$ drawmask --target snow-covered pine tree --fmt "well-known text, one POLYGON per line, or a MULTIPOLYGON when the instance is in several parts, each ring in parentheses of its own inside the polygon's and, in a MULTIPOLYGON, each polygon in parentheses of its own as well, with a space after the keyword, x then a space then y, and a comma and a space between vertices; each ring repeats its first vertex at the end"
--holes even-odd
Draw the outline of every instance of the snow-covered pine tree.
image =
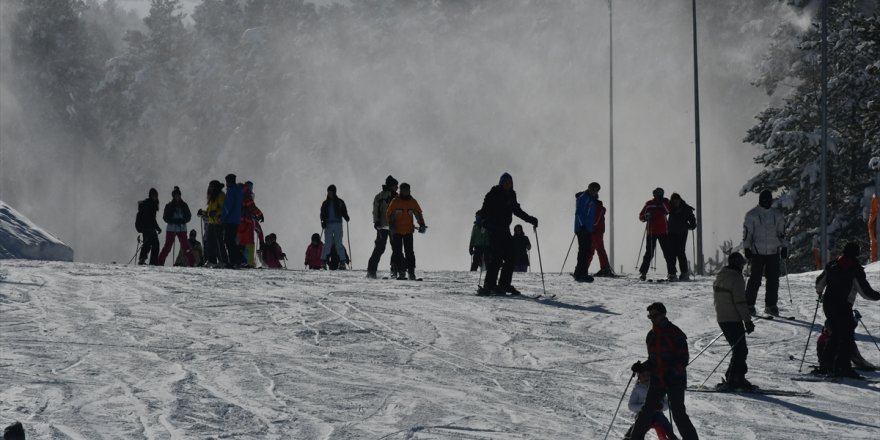
MULTIPOLYGON (((787 57, 784 66, 767 62, 776 68, 766 73, 758 82, 772 94, 779 84, 794 83, 779 105, 772 106, 757 115, 758 123, 748 131, 744 141, 757 145, 761 151, 754 161, 765 168, 746 183, 740 191, 740 196, 766 189, 774 190, 779 198, 776 204, 784 209, 792 259, 789 266, 804 269, 812 268, 811 245, 813 236, 819 233, 821 129, 821 16, 815 16, 809 29, 799 35, 799 42, 792 52, 777 49, 775 57, 787 57)), ((877 103, 880 99, 878 20, 876 2, 832 2, 829 8, 828 33, 828 76, 829 80, 828 115, 829 138, 828 173, 829 194, 828 219, 829 244, 833 254, 839 243, 850 240, 867 242, 866 225, 861 215, 862 194, 865 187, 872 184, 873 174, 867 166, 870 157, 877 155, 877 103)))

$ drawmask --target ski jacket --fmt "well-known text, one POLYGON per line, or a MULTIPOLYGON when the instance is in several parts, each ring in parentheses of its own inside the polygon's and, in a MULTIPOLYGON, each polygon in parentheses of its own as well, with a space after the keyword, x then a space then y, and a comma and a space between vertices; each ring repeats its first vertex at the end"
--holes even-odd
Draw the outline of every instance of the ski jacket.
POLYGON ((321 206, 320 217, 322 224, 329 222, 327 221, 341 222, 342 219, 349 222, 349 217, 345 203, 342 199, 337 197, 332 200, 333 201, 325 199, 321 206), (336 216, 335 221, 329 219, 329 215, 330 203, 332 203, 336 216))
POLYGON ((282 267, 281 261, 286 257, 280 246, 277 242, 272 244, 268 244, 262 247, 261 251, 262 261, 266 267, 277 269, 282 267))
POLYGON ((729 267, 724 267, 718 274, 713 284, 714 296, 714 304, 717 318, 717 322, 744 322, 751 321, 745 289, 745 282, 742 273, 729 267))
POLYGON ((660 323, 655 325, 646 337, 646 342, 649 359, 642 364, 651 372, 652 381, 656 381, 661 387, 686 385, 686 368, 689 357, 687 341, 687 336, 676 326, 667 319, 660 323))
POLYGON ((484 227, 489 230, 509 230, 513 215, 514 215, 527 222, 532 223, 534 218, 522 210, 517 200, 516 192, 513 190, 508 191, 499 185, 495 185, 486 195, 481 210, 484 227))
POLYGON ((218 195, 212 200, 208 202, 205 210, 208 224, 216 225, 221 224, 221 216, 223 209, 225 198, 225 192, 220 191, 218 195))
POLYGON ((664 235, 668 234, 667 216, 671 210, 671 206, 668 199, 664 198, 661 200, 652 199, 646 202, 639 215, 639 221, 646 222, 647 234, 651 236, 664 235))
POLYGON ((305 264, 311 269, 321 269, 323 264, 322 263, 321 256, 323 252, 323 243, 316 244, 310 244, 307 248, 305 255, 305 264))
POLYGON ((386 214, 388 210, 388 207, 393 199, 397 197, 397 193, 390 191, 387 187, 383 185, 383 191, 379 193, 374 197, 373 206, 373 219, 374 225, 378 224, 380 229, 389 229, 388 220, 386 214))
POLYGON ((574 227, 574 232, 577 233, 581 231, 592 232, 594 228, 596 220, 596 200, 586 192, 580 192, 575 195, 576 199, 576 207, 574 227))
POLYGON ((236 184, 227 188, 220 220, 222 224, 240 224, 242 214, 243 192, 244 184, 236 184))
POLYGON ((743 225, 743 249, 748 249, 752 252, 758 255, 769 255, 778 254, 780 247, 784 246, 783 243, 785 237, 784 224, 784 219, 780 210, 773 208, 766 209, 760 206, 757 206, 748 211, 745 217, 743 225))
POLYGON ((421 209, 417 201, 410 196, 397 196, 391 201, 386 212, 386 217, 391 233, 397 235, 410 235, 414 233, 415 229, 413 218, 414 215, 420 226, 425 225, 421 209))
MULTIPOLYGON (((628 407, 630 411, 637 414, 642 408, 646 400, 649 384, 637 383, 632 390, 628 403, 628 407)), ((668 400, 665 394, 661 401, 661 406, 656 410, 665 412, 668 408, 668 400)))
POLYGON ((473 226, 469 245, 472 250, 476 248, 485 247, 489 247, 489 239, 487 231, 481 226, 475 222, 473 226))
POLYGON ((519 266, 530 266, 529 255, 529 251, 531 247, 530 241, 528 237, 524 235, 513 235, 512 242, 514 254, 513 255, 513 264, 519 266))
POLYGON ((863 267, 853 258, 842 256, 828 264, 825 269, 816 280, 816 292, 823 297, 823 305, 826 309, 837 310, 851 309, 855 301, 857 294, 868 300, 876 301, 880 299, 880 293, 871 288, 867 280, 863 267))
POLYGON ((261 210, 257 207, 254 201, 252 194, 246 186, 243 190, 242 213, 242 220, 263 220, 263 214, 261 210))
POLYGON ((136 217, 136 229, 139 233, 159 231, 161 229, 157 223, 156 216, 159 209, 159 203, 149 198, 138 202, 138 211, 136 217))
POLYGON ((181 200, 182 201, 172 201, 165 205, 163 213, 163 221, 167 222, 166 232, 187 232, 187 228, 186 224, 191 220, 191 212, 187 204, 181 200))
POLYGON ((602 235, 605 231, 605 216, 607 211, 602 201, 600 200, 596 200, 596 219, 592 230, 593 234, 597 234, 602 235))
POLYGON ((682 202, 677 209, 670 205, 670 211, 668 217, 668 230, 669 234, 685 235, 691 230, 696 229, 697 225, 694 213, 694 208, 682 202))

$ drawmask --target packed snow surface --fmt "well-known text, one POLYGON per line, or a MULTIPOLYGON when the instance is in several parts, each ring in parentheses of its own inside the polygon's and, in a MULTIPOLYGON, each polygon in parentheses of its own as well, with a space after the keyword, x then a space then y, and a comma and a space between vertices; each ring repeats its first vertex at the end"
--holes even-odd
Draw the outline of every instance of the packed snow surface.
POLYGON ((0 259, 30 259, 56 261, 73 261, 73 250, 58 239, 34 224, 28 218, 0 200, 0 259))
MULTIPOLYGON (((597 280, 592 284, 575 284, 569 275, 546 274, 546 289, 559 297, 549 301, 474 296, 478 273, 424 272, 425 282, 364 279, 364 272, 321 272, 139 267, 12 260, 1 263, 0 278, 0 425, 22 420, 30 438, 83 439, 441 439, 602 439, 629 378, 631 363, 645 358, 644 337, 650 326, 644 307, 656 300, 666 303, 670 319, 688 334, 692 357, 720 333, 714 318, 710 278, 671 284, 640 283, 630 278, 597 280)), ((813 391, 813 397, 782 397, 696 393, 687 394, 687 408, 702 439, 880 439, 880 385, 858 382, 844 384, 793 382, 799 364, 788 357, 802 354, 816 304, 815 273, 790 276, 793 306, 789 306, 786 280, 782 280, 780 307, 797 320, 758 321, 749 341, 749 379, 758 386, 813 391)), ((722 339, 689 367, 690 385, 700 384, 729 349, 722 339)), ((856 302, 871 333, 880 336, 880 304, 856 302)), ((529 295, 542 292, 540 275, 516 274, 513 282, 529 295)), ((863 356, 877 365, 880 355, 861 326, 856 337, 863 356)), ((633 419, 624 402, 609 438, 620 439, 633 419)), ((876 267, 871 267, 868 279, 880 285, 876 267)), ((727 361, 707 383, 718 383, 727 361)), ((816 362, 811 340, 807 364, 816 362)))

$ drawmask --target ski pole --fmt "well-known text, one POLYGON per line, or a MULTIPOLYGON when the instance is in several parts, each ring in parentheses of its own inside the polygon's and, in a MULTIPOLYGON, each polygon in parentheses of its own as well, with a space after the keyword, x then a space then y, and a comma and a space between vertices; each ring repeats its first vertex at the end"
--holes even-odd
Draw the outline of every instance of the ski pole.
POLYGON ((350 234, 349 223, 350 222, 346 221, 346 232, 348 244, 348 248, 349 268, 351 270, 353 270, 352 257, 352 250, 350 242, 350 234))
POLYGON ((688 362, 687 366, 688 366, 692 363, 699 357, 710 347, 722 336, 723 336, 723 332, 719 333, 710 343, 688 362))
POLYGON ((546 296, 546 290, 544 278, 542 262, 540 250, 540 246, 537 231, 537 227, 533 225, 534 234, 535 232, 536 243, 539 259, 539 264, 541 276, 542 284, 543 295, 546 296))
POLYGON ((798 372, 801 373, 804 362, 809 344, 812 332, 813 327, 815 323, 821 299, 821 296, 819 296, 816 301, 816 306, 813 319, 808 333, 808 337, 806 341, 804 351, 802 356, 800 360, 801 360, 798 372))
POLYGON ((745 337, 745 332, 731 347, 721 360, 707 377, 701 384, 699 387, 701 390, 705 384, 714 373, 720 366, 731 352, 732 352, 736 345, 738 345, 745 337))
POLYGON ((137 241, 136 250, 134 255, 130 260, 128 263, 129 266, 137 256, 141 246, 141 237, 139 234, 137 237, 137 241))
POLYGON ((611 424, 610 424, 605 436, 604 439, 607 440, 609 434, 612 428, 618 412, 624 398, 633 379, 637 375, 634 371, 629 379, 629 380, 622 395, 612 418, 611 424))
POLYGON ((853 313, 854 315, 862 325, 866 332, 871 338, 875 346, 880 352, 880 345, 878 345, 877 340, 871 334, 868 330, 868 329, 862 320, 861 317, 860 313, 856 310, 854 310, 853 313))
POLYGON ((562 275, 563 274, 565 265, 569 256, 571 250, 573 246, 573 243, 576 237, 576 234, 574 234, 567 252, 561 269, 560 271, 560 275, 562 275))
POLYGON ((657 254, 656 250, 659 239, 655 240, 653 238, 651 241, 652 254, 653 256, 652 269, 656 274, 656 268, 657 254))
POLYGON ((793 306, 792 296, 791 291, 788 273, 787 266, 787 259, 783 259, 783 267, 785 271, 785 274, 788 291, 790 300, 790 306, 794 307, 793 306))
POLYGON ((643 232, 643 236, 639 246, 636 262, 634 267, 637 271, 639 268, 639 261, 641 258, 641 252, 645 242, 647 233, 648 226, 647 223, 645 229, 643 232))

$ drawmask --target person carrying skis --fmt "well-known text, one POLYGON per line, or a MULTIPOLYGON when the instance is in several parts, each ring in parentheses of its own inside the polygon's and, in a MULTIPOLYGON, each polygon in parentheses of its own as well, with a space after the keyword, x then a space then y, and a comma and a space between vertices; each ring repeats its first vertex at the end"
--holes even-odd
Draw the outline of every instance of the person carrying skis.
POLYGON ((163 220, 167 223, 166 230, 166 237, 164 245, 159 255, 159 265, 164 266, 166 258, 172 248, 175 238, 179 240, 181 247, 181 252, 185 254, 188 266, 193 266, 195 262, 187 238, 187 224, 191 219, 191 212, 188 206, 182 199, 179 187, 175 186, 172 192, 172 201, 165 205, 163 216, 163 220))
POLYGON ((414 272, 416 261, 413 249, 413 235, 415 228, 413 216, 419 223, 418 233, 425 233, 427 227, 425 224, 421 209, 417 201, 411 196, 409 183, 401 183, 400 188, 400 194, 392 200, 388 207, 386 214, 391 234, 392 258, 392 265, 398 269, 397 280, 405 280, 408 274, 409 280, 416 280, 414 272))
POLYGON ((592 235, 596 221, 597 209, 596 199, 601 186, 596 182, 591 182, 588 186, 587 190, 576 194, 576 207, 574 227, 574 232, 577 237, 579 246, 578 250, 576 266, 573 275, 575 281, 582 282, 593 282, 593 277, 588 274, 588 261, 593 252, 592 245, 592 235))
POLYGON ((225 264, 227 260, 226 251, 223 241, 223 227, 220 220, 225 199, 225 194, 223 191, 224 185, 217 180, 212 180, 209 184, 207 192, 207 205, 205 209, 197 211, 197 215, 207 219, 207 227, 203 238, 205 253, 205 257, 208 266, 215 267, 221 264, 225 264))
POLYGON ((283 260, 285 260, 286 256, 277 242, 277 237, 275 233, 270 233, 265 237, 265 241, 259 252, 262 264, 266 267, 272 269, 281 269, 283 260))
POLYGON ((616 277, 607 255, 604 244, 605 220, 606 209, 602 201, 598 199, 598 193, 595 200, 596 206, 596 220, 594 224, 591 239, 591 243, 593 251, 587 258, 587 270, 589 270, 594 254, 599 256, 600 269, 593 276, 606 277, 616 277))
MULTIPOLYGON (((367 273, 367 278, 377 279, 378 265, 381 257, 385 251, 387 243, 390 237, 388 221, 386 215, 390 202, 397 196, 398 182, 393 176, 389 175, 386 179, 381 191, 374 197, 373 204, 373 224, 377 234, 374 244, 374 249, 368 262, 367 273)), ((396 268, 392 267, 391 272, 395 272, 396 268)))
POLYGON ((538 219, 524 212, 517 200, 513 185, 512 176, 508 173, 503 173, 498 183, 486 195, 481 209, 483 226, 487 229, 489 240, 489 255, 485 281, 483 286, 479 289, 477 294, 481 296, 510 294, 519 295, 519 291, 512 286, 513 258, 512 237, 509 229, 514 215, 537 228, 538 224, 538 219))
POLYGON ((765 306, 765 314, 779 317, 778 298, 780 267, 780 256, 783 260, 788 258, 788 248, 784 246, 785 232, 783 215, 780 210, 772 207, 773 201, 771 190, 763 190, 759 196, 759 205, 748 211, 745 217, 743 227, 743 245, 744 253, 751 266, 751 272, 746 288, 749 310, 752 315, 756 315, 756 303, 762 277, 766 277, 765 306))
POLYGON ((149 265, 159 265, 159 243, 158 234, 162 232, 157 222, 156 217, 159 207, 158 192, 155 188, 151 188, 148 193, 148 198, 138 202, 138 211, 136 217, 136 228, 137 232, 141 233, 143 241, 138 261, 139 266, 147 263, 147 256, 149 253, 149 265))
POLYGON ((326 262, 322 258, 324 247, 323 243, 322 243, 320 234, 314 233, 311 237, 311 241, 305 253, 305 259, 304 264, 308 269, 315 270, 319 270, 326 267, 326 262))
MULTIPOLYGON (((203 265, 204 261, 203 245, 197 240, 197 231, 194 229, 189 232, 188 241, 195 264, 196 267, 203 265)), ((186 255, 182 252, 177 255, 173 266, 187 266, 186 255)))
POLYGON ((335 248, 336 252, 344 266, 348 264, 350 260, 342 244, 343 236, 342 220, 350 221, 346 206, 343 200, 337 197, 335 185, 332 184, 327 187, 327 197, 321 207, 320 214, 321 226, 325 231, 326 243, 321 258, 325 265, 328 259, 331 248, 335 248))
POLYGON ((220 218, 224 233, 224 242, 226 249, 228 259, 226 265, 227 268, 238 268, 242 260, 242 254, 238 245, 238 226, 241 222, 243 197, 243 185, 236 183, 236 174, 228 174, 225 179, 227 189, 220 218))
POLYGON ((725 390, 733 390, 738 389, 751 390, 756 388, 744 377, 748 370, 746 359, 748 354, 746 335, 752 333, 755 327, 749 314, 742 271, 745 265, 745 259, 739 252, 732 252, 728 258, 728 265, 719 272, 713 284, 714 296, 714 305, 718 324, 731 348, 732 354, 729 366, 725 375, 725 381, 717 388, 725 390))
POLYGON ((834 376, 857 378, 862 378, 851 366, 852 352, 855 345, 853 320, 853 307, 857 294, 866 299, 874 301, 880 300, 880 294, 869 285, 863 268, 858 260, 860 249, 858 243, 850 242, 845 245, 842 256, 828 264, 816 281, 816 291, 822 301, 823 311, 832 329, 820 365, 825 365, 832 369, 827 372, 834 376))
MULTIPOLYGON (((668 407, 668 398, 664 395, 659 406, 656 409, 650 427, 655 430, 658 440, 677 440, 671 424, 664 414, 668 407)), ((628 408, 637 416, 643 407, 646 400, 650 382, 650 375, 647 371, 643 371, 638 374, 637 382, 632 391, 628 403, 628 408)), ((632 427, 631 425, 626 435, 631 435, 632 427)))
POLYGON ((527 272, 530 265, 529 256, 529 252, 531 248, 530 240, 524 233, 522 226, 518 224, 514 228, 513 243, 512 241, 514 255, 513 256, 514 263, 513 272, 527 272))
POLYGON ((673 193, 670 198, 670 210, 668 218, 668 235, 669 245, 671 252, 672 268, 674 273, 676 259, 679 266, 680 275, 678 281, 686 281, 690 280, 689 271, 689 266, 686 253, 688 233, 692 230, 696 229, 697 225, 693 207, 689 206, 681 197, 678 193, 673 193))
POLYGON ((486 254, 489 244, 488 234, 486 230, 482 225, 481 213, 478 210, 475 215, 475 220, 472 229, 469 246, 469 253, 471 256, 471 264, 470 271, 477 271, 484 263, 486 254))
MULTIPOLYGON (((246 265, 251 268, 256 268, 254 232, 259 228, 259 222, 264 222, 264 217, 262 212, 255 204, 252 191, 252 182, 247 182, 243 187, 242 217, 238 229, 238 238, 242 256, 246 265)), ((262 230, 260 228, 259 238, 262 247, 263 241, 262 230)))
POLYGON ((664 190, 658 187, 653 190, 653 199, 646 202, 639 215, 639 220, 646 223, 646 248, 642 263, 639 269, 641 281, 646 280, 648 270, 655 253, 658 241, 667 265, 667 279, 674 282, 677 278, 674 262, 668 240, 668 229, 667 216, 672 209, 668 199, 664 198, 664 190))
POLYGON ((636 374, 645 371, 650 372, 651 380, 643 407, 639 412, 630 434, 625 439, 643 440, 648 430, 664 395, 668 396, 669 404, 673 418, 683 440, 698 440, 698 436, 694 427, 688 416, 684 402, 687 378, 686 368, 689 358, 687 336, 676 326, 667 319, 665 306, 661 303, 657 302, 647 306, 648 316, 652 323, 652 327, 646 338, 648 357, 647 361, 634 363, 631 370, 636 374))

